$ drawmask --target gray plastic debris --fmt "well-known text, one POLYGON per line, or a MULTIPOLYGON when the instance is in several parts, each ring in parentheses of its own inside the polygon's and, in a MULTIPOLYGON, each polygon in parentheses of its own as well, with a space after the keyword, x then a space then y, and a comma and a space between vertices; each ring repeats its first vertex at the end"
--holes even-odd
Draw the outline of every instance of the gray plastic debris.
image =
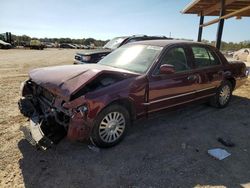
POLYGON ((219 148, 214 148, 216 149, 212 149, 208 150, 208 154, 214 157, 219 160, 222 160, 226 158, 231 155, 230 153, 223 149, 219 148))
POLYGON ((100 152, 100 148, 97 147, 93 145, 88 145, 88 148, 93 151, 96 152, 100 152))
POLYGON ((182 149, 186 149, 187 148, 187 144, 186 143, 182 143, 181 145, 182 149))

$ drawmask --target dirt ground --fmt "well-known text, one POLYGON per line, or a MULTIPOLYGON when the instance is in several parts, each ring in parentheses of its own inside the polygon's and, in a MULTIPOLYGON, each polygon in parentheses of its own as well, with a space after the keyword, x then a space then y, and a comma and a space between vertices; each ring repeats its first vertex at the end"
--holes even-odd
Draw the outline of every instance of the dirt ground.
POLYGON ((72 64, 75 50, 46 49, 42 51, 32 50, 0 50, 0 181, 0 187, 47 187, 129 187, 133 188, 142 187, 210 187, 216 186, 223 187, 250 187, 250 79, 248 79, 247 84, 234 92, 234 96, 228 108, 218 110, 203 104, 192 105, 172 112, 163 112, 146 119, 135 122, 129 133, 122 143, 110 149, 90 150, 87 144, 81 143, 71 143, 65 139, 59 144, 55 150, 41 151, 35 150, 24 138, 20 128, 30 123, 19 113, 17 105, 20 83, 27 78, 28 71, 32 68, 62 64, 72 64), (221 161, 215 159, 207 154, 207 150, 216 147, 224 148, 231 153, 229 157, 221 161), (217 137, 224 137, 229 138, 235 143, 235 147, 229 148, 222 145, 217 141, 217 137))

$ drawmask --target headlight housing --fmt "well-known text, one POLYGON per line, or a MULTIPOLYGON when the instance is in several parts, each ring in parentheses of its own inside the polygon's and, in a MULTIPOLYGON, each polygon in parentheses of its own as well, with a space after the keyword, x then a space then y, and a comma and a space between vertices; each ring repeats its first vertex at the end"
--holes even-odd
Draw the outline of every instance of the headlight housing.
POLYGON ((20 86, 20 92, 19 90, 20 96, 23 96, 24 92, 23 94, 23 90, 24 90, 26 85, 29 80, 30 79, 27 79, 21 83, 20 86))
POLYGON ((77 107, 73 107, 72 104, 68 103, 63 103, 62 106, 65 110, 70 111, 73 117, 76 113, 80 113, 83 117, 86 113, 88 113, 89 108, 88 107, 87 103, 85 103, 77 107))
POLYGON ((74 112, 72 118, 73 118, 75 114, 76 113, 80 113, 83 118, 87 113, 88 112, 88 108, 86 104, 85 104, 81 106, 80 106, 75 109, 74 110, 75 113, 74 112))
POLYGON ((82 56, 82 60, 85 61, 90 61, 91 57, 92 56, 87 56, 89 55, 85 56, 82 56))
POLYGON ((77 107, 76 111, 77 109, 77 112, 84 113, 88 111, 88 108, 86 104, 78 107, 77 107))
POLYGON ((21 83, 20 87, 20 91, 19 92, 20 96, 22 96, 23 90, 25 85, 25 81, 21 83))

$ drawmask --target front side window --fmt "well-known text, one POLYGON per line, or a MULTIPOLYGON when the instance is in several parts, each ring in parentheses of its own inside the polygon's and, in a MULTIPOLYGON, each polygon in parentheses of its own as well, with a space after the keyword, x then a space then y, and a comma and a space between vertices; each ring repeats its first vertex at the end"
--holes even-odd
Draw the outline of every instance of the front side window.
POLYGON ((195 62, 195 66, 198 68, 208 67, 213 65, 217 65, 221 63, 220 62, 217 57, 213 55, 210 51, 210 50, 207 49, 203 47, 192 47, 192 49, 194 56, 195 62))
POLYGON ((160 66, 166 64, 168 64, 174 66, 175 72, 182 72, 190 69, 190 66, 189 68, 188 64, 184 48, 180 47, 177 47, 170 49, 164 56, 159 66, 157 67, 156 74, 159 74, 160 70, 160 66))

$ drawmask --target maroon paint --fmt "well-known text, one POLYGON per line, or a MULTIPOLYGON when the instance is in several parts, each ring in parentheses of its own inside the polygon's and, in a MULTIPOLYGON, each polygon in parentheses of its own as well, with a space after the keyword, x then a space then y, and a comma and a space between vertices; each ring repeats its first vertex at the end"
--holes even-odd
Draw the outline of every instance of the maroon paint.
MULTIPOLYGON (((30 72, 30 77, 32 81, 48 90, 58 96, 53 105, 59 109, 66 109, 71 110, 74 114, 70 121, 68 131, 68 138, 72 140, 82 140, 89 137, 90 132, 94 122, 99 113, 106 107, 112 103, 118 101, 120 102, 125 101, 131 105, 132 114, 135 119, 146 115, 149 113, 197 99, 198 98, 207 97, 214 93, 224 79, 234 79, 237 87, 244 83, 245 76, 245 67, 242 63, 234 64, 229 64, 225 58, 215 49, 209 47, 220 57, 221 65, 215 66, 211 68, 197 69, 194 68, 189 71, 182 73, 178 73, 158 75, 153 75, 153 70, 160 61, 156 61, 149 71, 144 75, 137 74, 124 70, 114 68, 97 64, 79 65, 71 65, 36 69, 30 72), (127 78, 108 86, 88 93, 70 102, 70 96, 78 91, 103 72, 113 74, 122 75, 127 78), (88 112, 83 115, 74 109, 84 104, 88 105, 88 112), (193 94, 187 95, 184 94, 193 92, 193 94), (64 102, 63 107, 60 105, 64 102), (197 93, 194 91, 201 91, 197 93), (177 95, 181 96, 175 98, 177 95), (168 101, 164 99, 169 98, 168 101)), ((164 47, 166 52, 171 46, 164 43, 159 45, 164 47)), ((193 67, 191 55, 188 53, 190 66, 193 67)), ((139 42, 147 45, 147 41, 139 42)), ((154 45, 155 41, 148 43, 154 45)), ((177 45, 183 45, 179 41, 177 45)))

